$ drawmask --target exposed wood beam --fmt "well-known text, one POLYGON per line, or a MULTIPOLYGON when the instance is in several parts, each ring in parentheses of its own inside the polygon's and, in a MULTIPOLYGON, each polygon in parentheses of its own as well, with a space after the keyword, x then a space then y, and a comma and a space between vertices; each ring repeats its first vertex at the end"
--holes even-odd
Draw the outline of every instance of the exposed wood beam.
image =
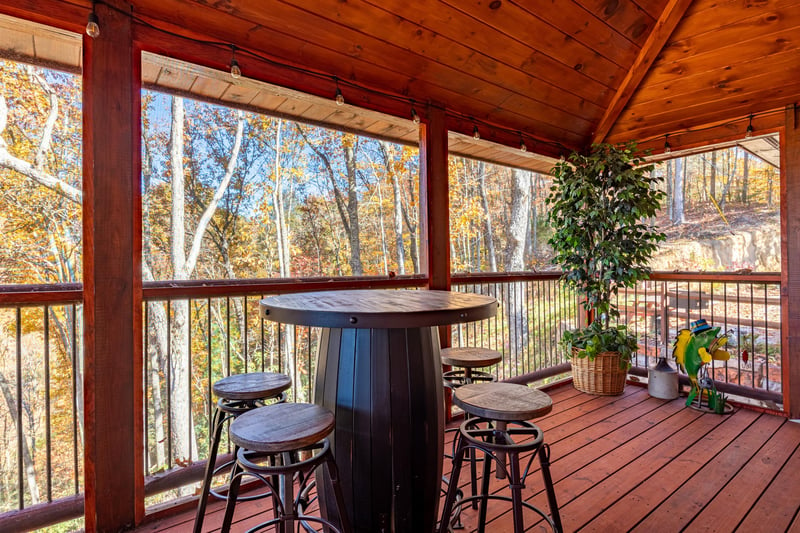
POLYGON ((800 201, 800 110, 796 104, 786 107, 784 133, 781 137, 781 198, 780 202, 781 222, 781 261, 782 283, 781 297, 782 347, 782 378, 784 402, 784 408, 789 414, 790 418, 800 418, 800 209, 794 209, 800 201))
POLYGON ((687 8, 691 5, 693 0, 669 0, 662 14, 655 24, 651 32, 630 69, 617 90, 603 116, 600 120, 592 139, 592 143, 598 143, 604 140, 645 76, 665 44, 681 20, 687 8))
POLYGON ((84 36, 84 197, 83 207, 84 249, 84 295, 85 505, 86 531, 119 531, 134 525, 143 508, 142 433, 142 391, 141 340, 141 323, 140 258, 139 211, 136 206, 140 189, 138 168, 139 80, 138 56, 134 62, 131 19, 125 14, 130 5, 122 0, 107 0, 96 5, 102 34, 94 40, 84 36))
MULTIPOLYGON (((749 117, 745 116, 738 121, 734 122, 729 121, 718 125, 711 124, 697 127, 698 130, 673 133, 669 133, 669 141, 672 151, 676 152, 736 141, 744 139, 749 121, 749 117)), ((783 127, 785 121, 783 113, 779 109, 774 113, 754 118, 753 123, 755 135, 759 135, 776 132, 783 127)), ((664 149, 665 139, 663 135, 646 141, 639 142, 637 148, 642 152, 648 151, 653 155, 661 154, 664 149)))

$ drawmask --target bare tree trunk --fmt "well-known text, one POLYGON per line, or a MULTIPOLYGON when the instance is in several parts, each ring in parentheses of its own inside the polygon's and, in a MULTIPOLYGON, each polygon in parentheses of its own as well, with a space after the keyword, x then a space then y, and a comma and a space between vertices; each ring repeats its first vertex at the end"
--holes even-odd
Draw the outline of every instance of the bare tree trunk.
POLYGON ((275 152, 273 203, 275 213, 276 237, 278 248, 278 253, 280 276, 286 278, 291 276, 291 262, 288 229, 286 224, 283 201, 283 186, 281 160, 282 138, 282 119, 278 119, 277 124, 275 152))
POLYGON ((408 208, 408 202, 402 202, 402 212, 404 221, 409 234, 410 244, 409 249, 414 273, 419 273, 419 254, 416 230, 417 232, 417 221, 410 215, 408 208))
MULTIPOLYGON (((17 432, 22 434, 22 458, 28 487, 32 504, 36 504, 40 502, 40 496, 36 478, 35 466, 29 449, 28 440, 24 434, 22 421, 18 415, 17 406, 10 384, 2 373, 0 373, 0 387, 13 422, 17 432)), ((23 401, 20 397, 18 401, 23 401)))
POLYGON ((711 197, 717 202, 716 187, 716 181, 717 165, 716 161, 717 157, 717 152, 712 150, 711 154, 710 175, 710 183, 709 192, 711 197))
MULTIPOLYGON (((524 254, 529 225, 531 206, 531 186, 530 173, 517 169, 512 169, 511 182, 511 195, 512 199, 511 212, 508 231, 508 242, 506 252, 505 268, 506 272, 520 271, 524 269, 524 254)), ((525 288, 524 283, 512 283, 513 295, 509 304, 509 336, 510 342, 516 344, 513 348, 516 353, 522 352, 521 347, 526 346, 528 341, 528 322, 526 316, 525 288)))
POLYGON ((679 158, 675 160, 674 180, 672 210, 672 216, 671 220, 673 224, 679 225, 685 223, 684 202, 684 190, 685 168, 685 158, 679 158))
POLYGON ((490 271, 497 272, 497 266, 495 248, 493 235, 492 218, 485 187, 485 164, 482 160, 478 165, 477 171, 478 173, 479 193, 484 213, 484 222, 485 226, 484 231, 487 247, 487 252, 490 271))
POLYGON ((402 200, 401 191, 398 174, 393 167, 390 155, 390 148, 387 142, 383 141, 379 141, 385 169, 391 180, 393 196, 393 206, 394 210, 393 219, 393 226, 395 237, 395 249, 397 258, 398 274, 402 275, 405 274, 405 253, 403 235, 403 227, 402 200))
POLYGON ((741 202, 746 205, 749 205, 749 190, 748 192, 749 184, 749 162, 750 160, 748 152, 744 152, 743 169, 742 179, 741 202))
POLYGON ((342 142, 344 153, 348 187, 348 194, 347 211, 350 231, 348 235, 350 247, 350 264, 353 276, 358 276, 363 275, 363 267, 360 255, 360 233, 358 209, 358 196, 356 176, 355 143, 345 135, 342 142))

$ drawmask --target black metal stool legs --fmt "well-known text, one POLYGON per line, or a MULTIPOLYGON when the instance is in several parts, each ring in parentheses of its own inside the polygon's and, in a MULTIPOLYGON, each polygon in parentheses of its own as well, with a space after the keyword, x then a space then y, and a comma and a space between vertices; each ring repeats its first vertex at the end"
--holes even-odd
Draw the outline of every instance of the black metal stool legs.
POLYGON ((234 476, 231 482, 226 510, 221 532, 226 533, 230 531, 242 476, 250 475, 260 479, 272 488, 275 517, 250 529, 249 533, 274 525, 279 533, 290 533, 295 531, 295 525, 299 523, 308 531, 314 531, 307 523, 320 524, 325 530, 335 533, 349 533, 350 529, 345 509, 338 471, 331 452, 329 442, 326 440, 305 450, 319 450, 311 457, 302 461, 294 459, 296 454, 287 452, 274 455, 264 454, 255 454, 254 456, 267 458, 270 464, 261 464, 251 461, 246 450, 239 450, 234 476), (307 496, 307 485, 313 482, 312 472, 321 465, 324 469, 330 482, 340 521, 338 525, 324 518, 305 514, 300 501, 307 496), (294 475, 298 474, 300 485, 295 496, 294 475), (272 457, 281 457, 281 464, 273 464, 272 457))
POLYGON ((214 408, 211 422, 212 438, 208 460, 206 467, 194 525, 194 533, 201 533, 204 518, 212 480, 216 467, 216 461, 218 453, 219 444, 224 423, 227 419, 234 416, 224 412, 218 406, 214 408))
POLYGON ((483 533, 486 529, 488 499, 499 499, 511 502, 515 533, 522 533, 525 529, 523 521, 523 508, 529 509, 543 518, 555 532, 562 532, 561 522, 549 468, 549 448, 544 444, 542 430, 529 422, 520 421, 508 422, 508 427, 503 429, 490 427, 491 420, 476 418, 464 422, 461 426, 450 481, 438 533, 446 533, 452 530, 451 524, 454 520, 453 512, 456 501, 457 486, 464 460, 468 457, 470 450, 480 450, 484 455, 484 463, 481 493, 463 499, 458 505, 462 505, 469 501, 480 501, 479 511, 478 532, 483 533), (522 500, 522 490, 532 462, 537 455, 539 460, 551 515, 522 500), (496 462, 499 478, 506 477, 511 493, 511 497, 489 494, 489 484, 492 462, 496 462), (531 456, 524 471, 521 469, 520 454, 531 451, 531 456), (515 443, 513 436, 525 438, 532 437, 530 441, 515 443))
POLYGON ((563 531, 560 515, 550 471, 550 448, 548 444, 543 444, 539 449, 538 454, 540 462, 540 466, 547 494, 548 502, 551 512, 551 516, 557 531, 563 531))

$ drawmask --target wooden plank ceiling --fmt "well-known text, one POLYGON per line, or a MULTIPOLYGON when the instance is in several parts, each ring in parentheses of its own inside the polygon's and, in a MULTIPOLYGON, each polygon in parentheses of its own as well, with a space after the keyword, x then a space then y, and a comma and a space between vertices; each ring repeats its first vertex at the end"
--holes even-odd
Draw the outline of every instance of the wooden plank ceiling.
MULTIPOLYGON (((345 127, 374 127, 372 133, 409 141, 411 101, 421 112, 427 102, 446 107, 453 147, 472 145, 461 152, 530 169, 546 164, 518 150, 523 139, 530 151, 554 158, 568 149, 583 149, 594 141, 654 140, 669 133, 673 149, 680 149, 680 133, 723 124, 725 141, 743 137, 751 114, 757 134, 776 123, 767 116, 800 98, 800 0, 427 0, 423 2, 396 0, 132 0, 133 14, 146 23, 140 36, 146 49, 210 67, 225 68, 233 44, 244 73, 321 99, 278 100, 257 95, 264 90, 250 86, 251 106, 280 111, 306 106, 299 116, 345 127), (335 78, 351 107, 338 113, 324 108, 333 96, 335 78), (344 115, 359 115, 359 108, 385 112, 403 120, 395 124, 375 116, 356 116, 348 126, 344 115), (159 30, 221 44, 181 42, 159 30), (482 140, 472 141, 473 127, 478 126, 482 140), (506 145, 502 150, 486 140, 506 145), (216 53, 198 52, 216 47, 216 53)), ((201 90, 224 94, 231 82, 212 76, 201 90)), ((722 133, 700 135, 702 143, 723 140, 722 133)), ((145 83, 161 84, 162 71, 151 81, 145 68, 145 83)))

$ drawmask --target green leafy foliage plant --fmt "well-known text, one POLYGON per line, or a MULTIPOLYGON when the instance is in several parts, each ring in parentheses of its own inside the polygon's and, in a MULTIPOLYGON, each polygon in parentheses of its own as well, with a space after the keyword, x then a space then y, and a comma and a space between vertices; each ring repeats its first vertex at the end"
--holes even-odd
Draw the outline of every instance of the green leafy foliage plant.
POLYGON ((635 143, 617 145, 595 144, 588 155, 573 152, 570 156, 556 165, 553 170, 554 182, 547 200, 549 208, 548 220, 554 231, 548 242, 554 251, 554 262, 562 269, 562 279, 584 296, 583 304, 589 318, 588 327, 564 332, 560 345, 571 355, 574 348, 577 356, 593 358, 601 352, 620 352, 623 365, 628 366, 637 348, 637 341, 624 324, 617 324, 620 314, 615 302, 619 289, 632 287, 649 276, 648 262, 665 236, 651 224, 666 194, 657 187, 662 178, 652 174, 653 167, 636 154, 635 143))

